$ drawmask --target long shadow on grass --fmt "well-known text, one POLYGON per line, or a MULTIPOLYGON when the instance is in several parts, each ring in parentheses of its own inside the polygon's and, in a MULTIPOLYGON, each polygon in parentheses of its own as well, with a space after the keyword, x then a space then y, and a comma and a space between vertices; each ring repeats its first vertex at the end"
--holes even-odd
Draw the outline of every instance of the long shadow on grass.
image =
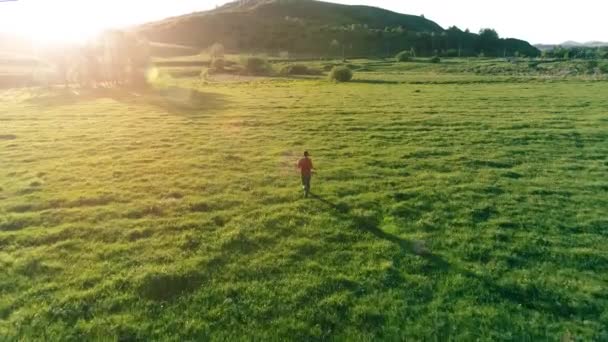
POLYGON ((402 251, 412 254, 415 254, 428 260, 439 269, 446 270, 450 268, 450 264, 440 256, 428 252, 419 247, 416 247, 416 243, 414 242, 386 232, 379 227, 379 221, 377 217, 373 216, 362 216, 352 214, 348 206, 336 204, 316 194, 311 194, 312 197, 317 200, 333 209, 340 218, 352 221, 357 228, 372 234, 378 238, 391 242, 400 247, 402 251))
POLYGON ((403 82, 398 81, 384 80, 380 80, 362 79, 355 79, 350 82, 354 83, 371 84, 399 84, 403 82))
POLYGON ((430 262, 433 269, 428 271, 437 275, 459 274, 472 280, 471 286, 475 283, 483 289, 488 289, 490 293, 488 298, 484 298, 483 301, 493 301, 498 305, 502 302, 507 301, 523 307, 550 315, 559 316, 563 318, 570 318, 574 315, 591 316, 601 315, 602 308, 593 302, 571 304, 572 300, 559 293, 536 284, 525 286, 513 282, 504 284, 497 283, 497 278, 490 275, 482 275, 469 270, 462 266, 449 262, 442 257, 429 252, 419 250, 414 242, 386 232, 379 227, 379 217, 360 216, 352 213, 348 205, 334 203, 318 195, 312 194, 313 198, 326 205, 332 209, 338 217, 354 223, 355 228, 365 231, 381 239, 391 242, 398 246, 406 253, 414 254, 425 259, 430 262))
POLYGON ((50 107, 74 105, 85 102, 103 99, 110 99, 131 106, 136 106, 144 108, 149 107, 164 110, 172 114, 195 117, 206 112, 223 109, 229 102, 224 95, 213 93, 206 93, 190 88, 173 87, 157 89, 152 88, 101 87, 86 89, 54 89, 48 93, 44 93, 39 96, 34 96, 25 102, 46 108, 50 107))

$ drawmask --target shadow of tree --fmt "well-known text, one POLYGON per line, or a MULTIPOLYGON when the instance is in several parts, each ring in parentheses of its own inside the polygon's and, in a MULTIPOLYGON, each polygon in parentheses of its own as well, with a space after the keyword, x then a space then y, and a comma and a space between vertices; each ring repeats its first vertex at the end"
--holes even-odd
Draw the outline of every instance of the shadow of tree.
POLYGON ((398 84, 403 83, 399 81, 383 80, 363 79, 354 79, 349 82, 353 83, 372 84, 398 84))
POLYGON ((451 263, 441 256, 427 251, 421 252, 416 250, 415 242, 400 237, 386 232, 380 228, 379 215, 373 216, 364 216, 353 214, 349 206, 343 203, 337 204, 315 194, 311 194, 312 198, 328 206, 342 219, 353 222, 354 228, 367 232, 382 240, 388 241, 400 247, 403 252, 416 255, 427 260, 432 268, 432 272, 438 275, 459 274, 469 279, 472 283, 489 290, 490 296, 482 300, 498 304, 506 301, 522 307, 549 315, 557 316, 568 320, 574 315, 588 316, 601 314, 602 308, 597 305, 598 301, 594 302, 574 302, 562 294, 547 288, 543 288, 537 284, 525 285, 512 282, 498 282, 498 278, 488 274, 479 274, 455 263, 451 263))
POLYGON ((166 111, 172 114, 194 116, 211 111, 223 109, 229 102, 223 94, 202 92, 189 88, 173 87, 157 89, 152 88, 100 87, 87 89, 54 89, 34 96, 27 100, 27 103, 42 107, 52 107, 76 105, 80 103, 102 99, 110 99, 130 106, 153 107, 166 111))

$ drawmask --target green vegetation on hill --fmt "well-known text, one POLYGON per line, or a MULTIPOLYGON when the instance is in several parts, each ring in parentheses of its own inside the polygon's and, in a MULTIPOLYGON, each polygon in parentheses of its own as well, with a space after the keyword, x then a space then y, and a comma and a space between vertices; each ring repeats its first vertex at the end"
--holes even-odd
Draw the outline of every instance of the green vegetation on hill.
POLYGON ((321 56, 394 56, 398 51, 414 49, 418 56, 476 56, 483 52, 485 56, 523 55, 536 56, 540 54, 539 50, 524 41, 513 39, 500 39, 494 30, 484 30, 479 35, 453 27, 445 30, 435 23, 422 17, 396 13, 379 8, 364 6, 350 6, 311 0, 280 1, 274 0, 254 0, 250 1, 236 1, 214 10, 177 17, 141 26, 138 30, 152 41, 207 47, 216 42, 224 44, 228 50, 238 52, 276 52, 285 51, 298 55, 321 56))
POLYGON ((147 92, 124 89, 14 89, 0 91, 0 340, 285 340, 608 340, 607 180, 608 124, 605 111, 608 82, 578 78, 550 79, 534 76, 476 74, 452 71, 511 65, 490 60, 429 62, 350 61, 356 76, 351 83, 335 84, 324 80, 267 79, 241 83, 207 83, 195 78, 165 79, 147 92), (310 149, 319 172, 313 180, 314 199, 302 200, 294 164, 304 149, 310 149))

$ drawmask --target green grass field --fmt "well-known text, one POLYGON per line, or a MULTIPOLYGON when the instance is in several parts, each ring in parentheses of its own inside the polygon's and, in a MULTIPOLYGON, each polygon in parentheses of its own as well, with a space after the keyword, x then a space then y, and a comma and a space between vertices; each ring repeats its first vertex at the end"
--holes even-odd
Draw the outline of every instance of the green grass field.
POLYGON ((502 340, 511 341, 608 340, 608 155, 608 82, 575 79, 557 80, 433 73, 413 75, 404 70, 358 73, 353 84, 333 84, 324 80, 268 79, 243 83, 202 83, 195 78, 175 79, 154 91, 31 89, 2 90, 0 96, 0 340, 286 340, 502 340), (295 163, 305 149, 310 150, 319 173, 313 180, 314 199, 302 199, 295 163))

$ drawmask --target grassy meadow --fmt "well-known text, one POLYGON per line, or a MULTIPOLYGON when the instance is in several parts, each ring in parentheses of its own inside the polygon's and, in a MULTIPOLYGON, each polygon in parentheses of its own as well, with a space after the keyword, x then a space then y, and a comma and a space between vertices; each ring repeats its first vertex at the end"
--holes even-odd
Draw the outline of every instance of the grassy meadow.
POLYGON ((152 90, 32 88, 0 90, 0 340, 280 340, 448 340, 563 341, 608 339, 608 178, 608 82, 592 78, 544 78, 539 75, 480 75, 472 71, 450 72, 449 63, 434 67, 413 63, 398 65, 370 62, 351 83, 335 84, 322 79, 267 78, 245 82, 203 82, 198 78, 166 78, 152 90), (302 199, 296 162, 305 149, 310 151, 318 171, 313 180, 313 199, 302 199))

